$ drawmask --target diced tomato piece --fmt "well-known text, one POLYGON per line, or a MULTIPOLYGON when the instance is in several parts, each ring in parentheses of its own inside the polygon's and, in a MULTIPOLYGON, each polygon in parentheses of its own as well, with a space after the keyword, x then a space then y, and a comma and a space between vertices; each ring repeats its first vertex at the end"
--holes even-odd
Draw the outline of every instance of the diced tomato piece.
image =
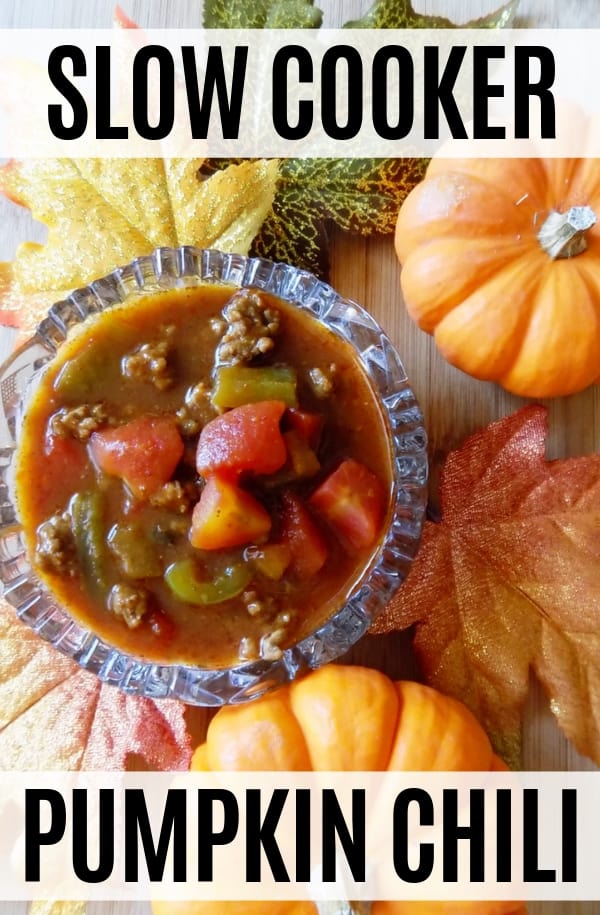
POLYGON ((281 519, 281 541, 289 547, 291 554, 290 571, 299 578, 310 578, 317 574, 326 562, 328 555, 328 549, 325 539, 304 503, 297 494, 290 491, 283 494, 283 503, 281 519))
POLYGON ((330 525, 343 543, 355 550, 370 548, 379 537, 386 506, 386 494, 383 486, 378 477, 368 468, 354 459, 345 459, 319 486, 309 498, 309 503, 330 525))
POLYGON ((122 479, 137 498, 148 498, 170 479, 184 452, 184 445, 173 418, 168 416, 144 416, 117 427, 94 432, 90 438, 90 449, 94 462, 101 471, 122 479))
POLYGON ((190 534, 190 543, 198 549, 212 550, 228 548, 262 540, 269 534, 271 527, 271 517, 262 504, 250 493, 239 486, 231 480, 217 474, 209 475, 201 494, 200 501, 194 506, 190 534))
POLYGON ((324 417, 320 414, 306 411, 296 408, 288 408, 285 413, 284 420, 284 428, 294 430, 303 437, 310 447, 314 450, 318 447, 324 423, 324 417))
POLYGON ((196 464, 198 472, 204 476, 216 471, 226 471, 233 474, 249 471, 259 474, 268 474, 276 471, 285 463, 287 451, 279 426, 285 407, 283 401, 262 401, 234 408, 210 421, 202 430, 199 437, 196 464))
POLYGON ((78 481, 82 481, 89 472, 93 478, 93 470, 84 444, 74 438, 48 434, 44 442, 43 471, 36 480, 37 497, 44 502, 49 498, 56 502, 65 501, 76 486, 78 481))
POLYGON ((44 443, 44 476, 56 473, 61 476, 68 472, 70 476, 80 476, 89 465, 89 458, 84 444, 72 437, 48 434, 44 443))

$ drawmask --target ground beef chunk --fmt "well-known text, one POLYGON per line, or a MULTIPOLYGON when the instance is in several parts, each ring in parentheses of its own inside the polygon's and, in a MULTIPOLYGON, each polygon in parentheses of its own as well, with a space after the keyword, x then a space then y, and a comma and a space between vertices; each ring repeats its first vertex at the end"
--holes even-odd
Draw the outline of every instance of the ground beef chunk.
POLYGON ((178 514, 161 518, 153 527, 151 533, 152 539, 159 544, 164 545, 173 544, 185 537, 189 534, 190 520, 188 516, 178 514))
POLYGON ((53 434, 64 438, 73 437, 82 442, 86 442, 92 433, 102 426, 112 423, 112 419, 109 415, 105 405, 101 403, 95 404, 84 404, 73 407, 64 407, 51 416, 50 425, 53 434))
POLYGON ((260 657, 264 660, 279 660, 283 655, 282 643, 286 640, 290 623, 292 619, 293 613, 289 611, 283 611, 278 613, 273 622, 273 630, 262 636, 260 643, 260 657))
POLYGON ((77 568, 77 555, 70 514, 66 512, 60 512, 52 516, 37 528, 37 539, 35 551, 36 560, 40 567, 47 570, 71 577, 75 575, 77 568))
POLYGON ((334 384, 333 377, 336 371, 336 367, 333 363, 326 372, 319 367, 315 367, 309 370, 308 375, 311 386, 316 396, 320 399, 324 399, 330 396, 334 389, 334 384))
POLYGON ((226 320, 222 317, 214 317, 210 319, 210 326, 213 331, 217 336, 221 337, 225 332, 227 328, 227 324, 226 320))
POLYGON ((158 489, 151 497, 149 501, 152 506, 158 508, 163 508, 176 514, 184 514, 188 512, 192 503, 192 498, 191 487, 184 486, 180 481, 169 481, 158 489))
POLYGON ((198 434, 206 423, 214 418, 217 414, 210 400, 211 389, 205 382, 200 382, 188 389, 186 393, 184 404, 175 412, 180 433, 185 436, 193 436, 198 434))
POLYGON ((170 389, 174 383, 174 378, 168 363, 168 359, 170 352, 170 346, 168 338, 142 344, 131 353, 125 356, 122 361, 122 370, 125 377, 152 384, 161 392, 170 389))
POLYGON ((281 644, 285 638, 286 632, 285 628, 280 628, 266 634, 261 638, 260 647, 260 656, 264 661, 279 660, 283 655, 283 651, 281 644))
POLYGON ((136 628, 141 622, 149 607, 149 594, 144 588, 124 583, 120 583, 113 586, 110 592, 108 604, 111 611, 118 617, 122 619, 129 628, 136 628))
MULTIPOLYGON (((242 638, 239 647, 239 655, 242 660, 256 660, 260 658, 265 661, 276 661, 282 658, 284 652, 283 645, 288 637, 290 624, 295 614, 294 611, 281 611, 272 618, 269 631, 265 631, 259 640, 249 636, 242 638)), ((262 604, 257 598, 256 591, 247 591, 242 595, 249 614, 253 616, 272 610, 272 605, 262 604)))
POLYGON ((271 351, 274 346, 274 339, 280 331, 280 315, 277 309, 266 304, 258 293, 246 290, 241 290, 233 295, 223 312, 227 325, 226 329, 218 345, 216 356, 218 364, 235 364, 249 361, 271 351))

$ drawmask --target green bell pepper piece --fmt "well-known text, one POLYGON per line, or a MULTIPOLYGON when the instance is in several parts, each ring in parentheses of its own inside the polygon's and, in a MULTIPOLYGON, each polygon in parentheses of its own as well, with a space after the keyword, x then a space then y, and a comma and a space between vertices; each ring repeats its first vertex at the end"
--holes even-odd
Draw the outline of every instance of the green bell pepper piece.
POLYGON ((272 400, 282 401, 290 408, 298 405, 296 386, 297 379, 295 370, 289 365, 250 366, 234 364, 216 367, 214 377, 214 387, 211 399, 214 406, 220 409, 228 409, 251 403, 272 400))
POLYGON ((102 594, 108 589, 108 567, 104 520, 104 495, 98 491, 77 492, 70 501, 70 510, 72 526, 79 566, 85 583, 93 593, 102 594))
POLYGON ((71 401, 81 401, 94 395, 111 372, 119 369, 120 361, 114 357, 114 343, 112 347, 107 343, 97 343, 95 350, 87 346, 66 362, 54 381, 54 390, 62 397, 71 401))
POLYGON ((220 603, 238 595, 246 588, 252 577, 252 570, 249 564, 241 562, 228 564, 212 581, 200 581, 197 577, 196 572, 197 566, 193 559, 184 559, 175 562, 168 567, 165 573, 165 581, 176 597, 188 603, 199 605, 206 605, 220 603))

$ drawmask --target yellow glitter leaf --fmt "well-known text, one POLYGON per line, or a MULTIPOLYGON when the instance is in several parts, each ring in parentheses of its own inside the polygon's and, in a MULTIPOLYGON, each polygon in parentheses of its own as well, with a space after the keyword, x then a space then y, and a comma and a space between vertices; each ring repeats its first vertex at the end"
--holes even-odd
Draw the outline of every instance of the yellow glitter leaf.
POLYGON ((238 165, 232 165, 202 182, 195 218, 191 212, 186 222, 185 235, 182 229, 180 241, 185 244, 198 244, 203 247, 211 247, 230 252, 247 253, 251 243, 261 226, 272 204, 278 172, 278 161, 249 160, 238 165))
POLYGON ((173 215, 163 159, 88 159, 76 159, 76 165, 81 174, 101 197, 155 246, 171 246, 176 244, 177 236, 173 223, 173 215))
POLYGON ((19 247, 12 270, 18 291, 28 292, 85 285, 91 279, 102 275, 121 263, 127 262, 138 253, 147 253, 150 242, 133 226, 83 177, 73 161, 64 159, 34 159, 10 162, 2 171, 2 188, 11 198, 30 209, 33 217, 49 226, 48 240, 45 245, 26 243, 19 247))
POLYGON ((0 189, 15 202, 29 208, 35 218, 49 227, 46 244, 22 243, 11 266, 3 265, 0 271, 0 311, 22 312, 22 324, 35 325, 49 304, 64 297, 65 293, 88 283, 139 256, 150 253, 155 247, 185 244, 218 248, 229 252, 246 253, 272 205, 278 172, 277 161, 253 160, 231 166, 206 179, 198 175, 203 159, 41 159, 13 161, 0 169, 0 189))
POLYGON ((87 903, 78 901, 36 901, 29 904, 28 915, 85 915, 87 903))

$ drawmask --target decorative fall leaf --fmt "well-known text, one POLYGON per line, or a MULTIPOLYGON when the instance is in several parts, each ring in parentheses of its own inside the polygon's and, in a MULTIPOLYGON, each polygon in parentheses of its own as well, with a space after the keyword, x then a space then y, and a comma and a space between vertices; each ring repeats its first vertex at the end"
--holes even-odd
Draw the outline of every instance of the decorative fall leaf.
MULTIPOLYGON (((345 27, 352 28, 456 28, 457 24, 444 17, 421 14, 415 11, 410 0, 377 0, 364 16, 357 20, 348 22, 345 27)), ((501 28, 510 26, 518 6, 518 0, 512 0, 488 15, 468 22, 461 26, 465 28, 501 28)))
POLYGON ((311 270, 319 275, 327 274, 327 224, 330 220, 342 230, 363 235, 393 232, 400 204, 412 187, 423 177, 427 162, 422 159, 311 159, 289 159, 282 163, 273 207, 253 243, 252 250, 265 257, 287 261, 311 270))
POLYGON ((521 717, 527 694, 529 671, 534 671, 549 696, 551 708, 561 728, 581 753, 600 763, 600 574, 600 455, 546 462, 544 453, 547 428, 545 408, 530 405, 469 438, 461 448, 447 457, 440 486, 442 517, 440 523, 426 522, 421 549, 405 582, 375 631, 384 632, 416 625, 414 646, 427 682, 467 703, 479 718, 502 755, 513 764, 518 764, 521 717))
MULTIPOLYGON (((327 276, 328 223, 332 222, 343 230, 366 235, 393 231, 399 207, 406 195, 424 176, 427 160, 414 158, 392 159, 331 159, 297 158, 281 162, 277 182, 277 193, 271 209, 253 243, 250 253, 302 267, 322 276, 327 276)), ((221 0, 208 0, 204 5, 204 27, 212 28, 319 28, 323 14, 308 0, 236 0, 232 3, 221 0)), ((378 0, 362 19, 347 23, 348 28, 454 27, 450 20, 417 14, 408 0, 378 0)), ((510 24, 519 0, 512 0, 494 13, 470 23, 474 27, 504 27, 510 24)), ((222 169, 241 164, 239 160, 210 159, 205 164, 204 173, 213 177, 222 169)), ((115 23, 122 28, 137 28, 118 6, 115 12, 115 23)))
POLYGON ((129 768, 166 770, 187 769, 192 750, 184 718, 184 704, 173 700, 154 700, 127 695, 113 686, 104 685, 95 675, 79 668, 76 663, 59 653, 15 617, 14 609, 0 601, 0 756, 4 769, 27 770, 62 769, 68 770, 87 769, 118 770, 129 768))
MULTIPOLYGON (((327 274, 327 227, 331 222, 345 231, 363 235, 391 233, 394 229, 400 204, 408 192, 423 177, 427 163, 425 159, 350 159, 295 158, 281 161, 272 209, 252 243, 251 252, 257 255, 294 264, 322 276, 327 274)), ((212 170, 230 166, 233 160, 210 159, 203 164, 203 171, 212 175, 212 170)))
MULTIPOLYGON (((225 0, 206 0, 204 7, 204 27, 212 28, 318 28, 322 21, 322 12, 307 0, 236 0, 232 2, 225 0)), ((361 19, 348 22, 345 27, 354 28, 455 28, 457 24, 443 17, 420 14, 415 11, 410 0, 377 0, 361 19)), ((507 27, 511 23, 518 5, 518 0, 512 0, 493 13, 465 24, 464 27, 482 27, 486 28, 507 27)))
POLYGON ((28 910, 28 915, 85 915, 87 904, 82 901, 35 901, 30 903, 28 910))
POLYGON ((35 159, 10 162, 0 170, 0 189, 14 201, 30 209, 34 217, 49 227, 47 244, 24 243, 19 247, 14 261, 0 270, 1 309, 19 311, 28 329, 34 328, 49 306, 70 291, 161 245, 191 244, 245 254, 272 204, 279 162, 259 159, 240 162, 200 182, 197 171, 203 159, 143 159, 35 159))
MULTIPOLYGON (((384 159, 333 159, 295 158, 281 163, 273 207, 253 242, 251 253, 304 268, 320 276, 328 276, 328 224, 333 223, 343 230, 366 235, 393 232, 399 207, 407 194, 424 176, 427 160, 420 158, 384 159)), ((320 27, 321 13, 305 0, 237 0, 233 4, 220 0, 208 0, 204 7, 204 25, 208 28, 287 28, 320 27)), ((363 18, 345 24, 350 28, 447 28, 456 26, 449 19, 416 14, 409 0, 378 0, 363 18)), ((472 27, 507 27, 511 22, 519 1, 512 0, 495 12, 468 24, 472 27)), ((211 159, 205 163, 206 174, 237 161, 211 159)))
POLYGON ((322 21, 322 12, 307 0, 232 0, 207 0, 204 4, 204 28, 236 28, 240 29, 261 28, 318 28, 322 21))

